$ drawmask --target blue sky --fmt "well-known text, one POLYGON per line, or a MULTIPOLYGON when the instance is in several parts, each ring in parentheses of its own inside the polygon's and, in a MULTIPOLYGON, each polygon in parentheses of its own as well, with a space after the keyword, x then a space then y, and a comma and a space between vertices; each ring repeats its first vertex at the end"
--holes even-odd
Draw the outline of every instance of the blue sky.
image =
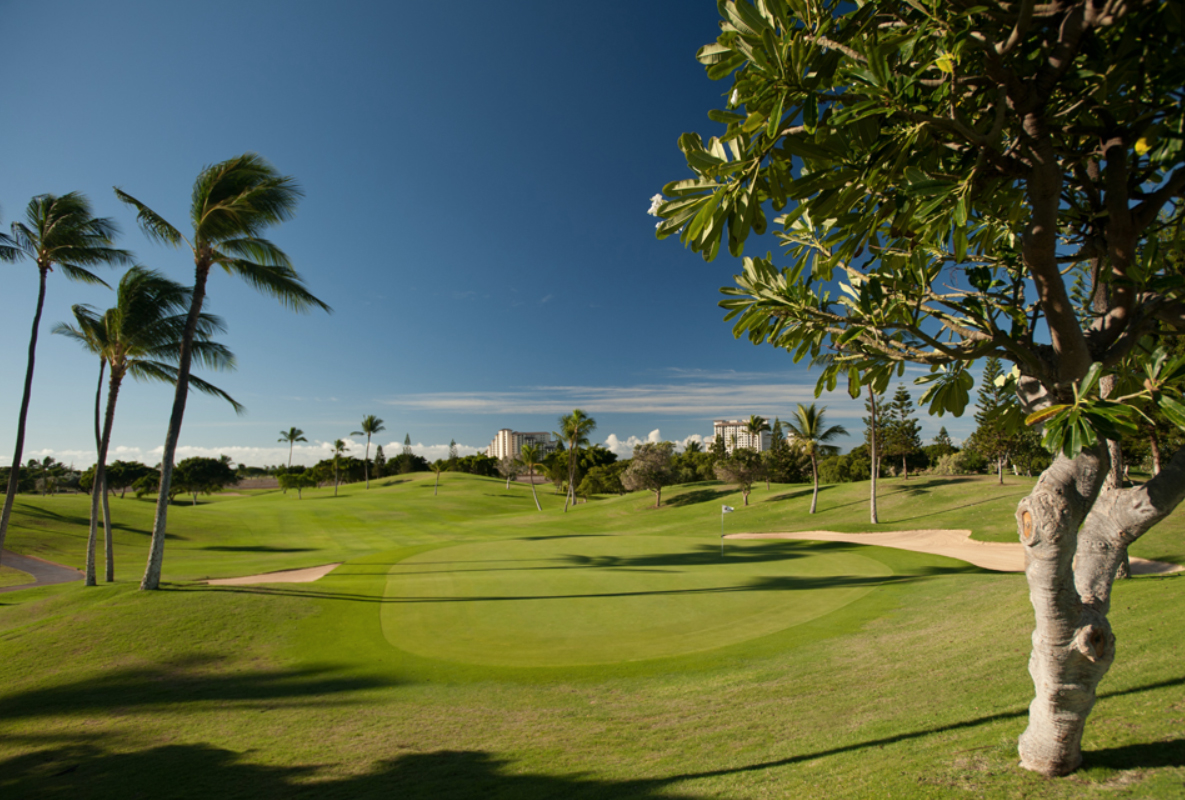
MULTIPOLYGON (((729 89, 706 78, 693 53, 717 35, 716 3, 679 0, 490 3, 132 2, 47 2, 7 5, 8 39, 0 53, 5 119, 0 129, 0 220, 6 229, 34 194, 82 191, 100 215, 115 218, 138 262, 191 283, 192 260, 148 242, 111 191, 116 184, 183 228, 193 179, 203 166, 253 150, 299 181, 306 194, 296 218, 270 233, 333 314, 294 315, 223 272, 211 276, 207 309, 226 318, 224 341, 238 356, 237 372, 208 376, 249 408, 242 418, 218 401, 195 395, 189 402, 179 454, 225 454, 252 465, 286 460, 278 432, 299 426, 310 441, 296 459, 312 464, 371 413, 387 423, 376 443, 402 442, 405 433, 430 458, 454 439, 465 453, 486 446, 498 428, 554 431, 559 414, 582 407, 599 421, 593 438, 627 453, 630 441, 709 434, 713 417, 790 415, 797 402, 812 402, 815 379, 783 352, 735 340, 716 303, 739 266, 725 254, 709 265, 674 240, 656 241, 646 208, 664 183, 687 176, 675 139, 684 131, 716 132, 706 116, 729 89)), ((50 276, 24 458, 51 455, 82 467, 94 461, 91 409, 98 364, 74 343, 48 333, 78 302, 108 308, 111 292, 50 276)), ((10 463, 36 289, 36 270, 28 262, 5 265, 0 317, 0 466, 10 463)), ((112 457, 158 461, 171 399, 169 387, 132 383, 121 393, 112 457)), ((862 439, 862 406, 843 393, 822 397, 830 418, 862 439)), ((922 418, 926 440, 944 423, 956 439, 968 434, 973 422, 922 418)), ((777 248, 772 240, 750 245, 750 253, 777 248)))

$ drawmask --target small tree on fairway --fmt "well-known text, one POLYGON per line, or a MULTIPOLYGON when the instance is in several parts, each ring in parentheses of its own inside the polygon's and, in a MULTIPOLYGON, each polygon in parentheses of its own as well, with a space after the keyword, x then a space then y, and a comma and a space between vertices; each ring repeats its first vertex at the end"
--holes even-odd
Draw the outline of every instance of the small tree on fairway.
POLYGON ((827 427, 825 420, 826 407, 817 409, 813 403, 808 407, 798 403, 796 411, 796 419, 785 423, 810 458, 813 482, 813 490, 810 514, 816 513, 819 481, 818 459, 821 454, 829 455, 838 452, 838 448, 827 444, 842 436, 848 435, 846 429, 838 425, 827 427))
POLYGON ((629 465, 621 476, 621 484, 627 491, 648 490, 654 492, 656 497, 655 508, 660 507, 662 487, 674 483, 675 477, 672 462, 674 451, 674 443, 667 441, 654 443, 649 442, 638 445, 634 450, 629 465))
POLYGON ((296 311, 330 308, 308 291, 283 250, 260 235, 269 227, 291 218, 302 193, 292 178, 279 175, 273 167, 256 154, 246 154, 203 169, 196 180, 191 197, 192 238, 188 238, 156 212, 132 196, 115 189, 118 198, 136 209, 139 226, 150 239, 174 247, 189 246, 194 259, 195 277, 191 305, 183 335, 177 385, 162 457, 161 485, 146 568, 140 589, 151 590, 159 588, 162 566, 173 463, 187 400, 192 346, 206 294, 207 282, 211 268, 219 266, 296 311))
POLYGON ((760 456, 756 451, 748 448, 735 448, 731 454, 714 465, 714 471, 717 478, 726 483, 736 484, 743 497, 743 504, 747 506, 753 483, 761 478, 764 473, 764 465, 760 456))
POLYGON ((23 392, 18 417, 14 454, 11 463, 16 469, 10 470, 9 482, 0 516, 0 554, 3 547, 19 482, 28 410, 30 401, 40 320, 44 306, 48 274, 57 266, 67 278, 93 284, 106 284, 85 267, 129 262, 131 254, 111 246, 118 229, 109 219, 93 217, 88 199, 79 193, 70 193, 59 197, 47 194, 32 198, 27 207, 25 223, 15 222, 11 225, 12 237, 0 235, 0 261, 13 261, 25 257, 35 262, 39 275, 39 287, 29 344, 23 392))
MULTIPOLYGON (((769 422, 764 418, 758 415, 752 415, 746 424, 746 432, 753 437, 756 443, 754 449, 760 451, 761 450, 760 443, 762 433, 772 431, 769 422)), ((767 486, 767 492, 769 489, 769 471, 765 471, 765 479, 767 486)))
POLYGON ((509 489, 510 482, 519 474, 523 468, 522 462, 510 456, 504 456, 499 460, 497 468, 500 474, 506 478, 506 488, 509 489))
POLYGON ((173 497, 183 493, 192 495, 193 500, 192 504, 196 506, 198 494, 210 494, 236 482, 237 477, 225 457, 218 459, 203 457, 192 457, 184 460, 177 464, 174 470, 174 480, 170 488, 173 497))
POLYGON ((296 442, 307 442, 303 431, 295 427, 291 427, 288 431, 281 431, 281 437, 277 440, 281 442, 286 442, 290 444, 290 452, 288 464, 288 468, 291 470, 293 449, 296 442))
POLYGON ((738 257, 750 232, 766 231, 765 205, 779 210, 787 267, 749 257, 724 303, 737 335, 786 349, 799 358, 833 355, 820 374, 820 392, 846 378, 852 397, 913 362, 930 370, 923 399, 933 413, 961 414, 969 401, 971 364, 991 354, 1014 363, 1020 374, 1011 382, 1029 422, 1044 426, 1044 444, 1059 455, 1017 510, 1036 622, 1029 663, 1036 694, 1019 748, 1022 766, 1049 776, 1068 774, 1081 764, 1081 738, 1099 683, 1115 656, 1115 639, 1107 620, 1113 577, 1130 544, 1185 501, 1185 448, 1157 476, 1141 487, 1104 486, 1111 458, 1106 443, 1133 429, 1138 407, 1156 407, 1185 427, 1185 361, 1169 355, 1163 344, 1185 328, 1179 269, 1164 253, 1179 251, 1185 216, 1185 148, 1181 148, 1181 88, 1185 83, 1185 22, 1178 2, 922 3, 891 0, 844 4, 811 0, 739 0, 718 5, 725 18, 719 38, 698 52, 712 79, 731 77, 728 108, 711 113, 727 129, 719 140, 686 133, 679 141, 693 174, 664 188, 671 200, 657 203, 659 238, 675 234, 710 260, 724 243, 738 257), (1106 399, 1100 395, 1101 379, 1111 373, 1121 384, 1106 399))
POLYGON ((311 470, 303 470, 298 472, 294 471, 286 472, 278 476, 279 486, 286 491, 291 488, 297 489, 298 493, 298 500, 302 498, 302 489, 315 486, 317 482, 311 470))
POLYGON ((373 415, 369 415, 363 418, 361 425, 361 430, 351 433, 352 436, 366 435, 367 441, 365 454, 363 462, 364 466, 364 474, 366 489, 369 489, 369 448, 372 435, 385 430, 382 420, 373 415))

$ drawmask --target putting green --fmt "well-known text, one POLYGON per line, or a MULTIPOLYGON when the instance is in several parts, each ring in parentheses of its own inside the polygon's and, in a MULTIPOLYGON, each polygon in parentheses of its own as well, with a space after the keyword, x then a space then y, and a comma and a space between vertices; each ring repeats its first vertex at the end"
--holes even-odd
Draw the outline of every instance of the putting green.
POLYGON ((636 536, 571 536, 467 544, 426 552, 395 564, 389 573, 381 616, 384 635, 394 646, 417 655, 465 663, 504 666, 576 666, 652 659, 732 645, 812 620, 858 600, 894 572, 877 560, 832 547, 785 541, 729 542, 722 559, 718 545, 671 537, 636 536))

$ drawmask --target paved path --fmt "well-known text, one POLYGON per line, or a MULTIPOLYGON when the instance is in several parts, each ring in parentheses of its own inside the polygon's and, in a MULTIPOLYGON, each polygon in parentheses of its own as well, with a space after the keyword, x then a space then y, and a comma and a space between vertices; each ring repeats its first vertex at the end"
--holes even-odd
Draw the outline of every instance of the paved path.
MULTIPOLYGON (((889 547, 952 557, 990 570, 1006 572, 1024 572, 1024 553, 1021 543, 991 543, 971 540, 969 530, 915 530, 911 531, 853 533, 838 533, 826 531, 811 531, 791 533, 738 533, 725 537, 740 539, 761 539, 776 538, 802 540, 833 541, 889 547)), ((1132 574, 1167 574, 1185 569, 1178 565, 1132 557, 1130 561, 1132 574)))
POLYGON ((20 570, 30 574, 36 579, 34 583, 4 587, 0 587, 0 593, 14 591, 79 580, 84 577, 82 572, 73 568, 47 561, 39 558, 19 555, 5 549, 0 557, 0 564, 20 570))

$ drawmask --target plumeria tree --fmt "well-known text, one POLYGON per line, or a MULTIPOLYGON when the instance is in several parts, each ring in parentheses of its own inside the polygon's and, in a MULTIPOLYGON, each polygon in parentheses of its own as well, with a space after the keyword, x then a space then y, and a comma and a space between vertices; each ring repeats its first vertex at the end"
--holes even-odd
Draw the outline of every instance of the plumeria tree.
POLYGON ((678 141, 693 174, 667 185, 656 209, 659 237, 674 236, 710 260, 724 248, 739 257, 750 234, 765 232, 773 212, 785 259, 747 258, 723 302, 736 334, 820 364, 820 389, 846 382, 853 398, 869 383, 880 393, 908 362, 928 368, 922 400, 934 414, 961 413, 969 402, 974 362, 992 355, 1014 365, 1007 385, 1057 458, 1016 511, 1036 620, 1030 668, 1037 691, 1019 748, 1023 767, 1048 775, 1064 775, 1081 765, 1081 737, 1099 682, 1113 661, 1116 642, 1107 619, 1112 579, 1129 545, 1185 500, 1185 449, 1177 452, 1156 478, 1138 487, 1104 486, 1114 442, 1152 407, 1185 427, 1185 359, 1168 353, 1164 341, 1185 331, 1185 282, 1177 259, 1185 226, 1185 24, 1178 3, 1081 0, 1047 3, 785 0, 720 2, 722 35, 697 53, 710 78, 728 81, 723 106, 708 114, 722 128, 715 138, 686 133, 678 141))

